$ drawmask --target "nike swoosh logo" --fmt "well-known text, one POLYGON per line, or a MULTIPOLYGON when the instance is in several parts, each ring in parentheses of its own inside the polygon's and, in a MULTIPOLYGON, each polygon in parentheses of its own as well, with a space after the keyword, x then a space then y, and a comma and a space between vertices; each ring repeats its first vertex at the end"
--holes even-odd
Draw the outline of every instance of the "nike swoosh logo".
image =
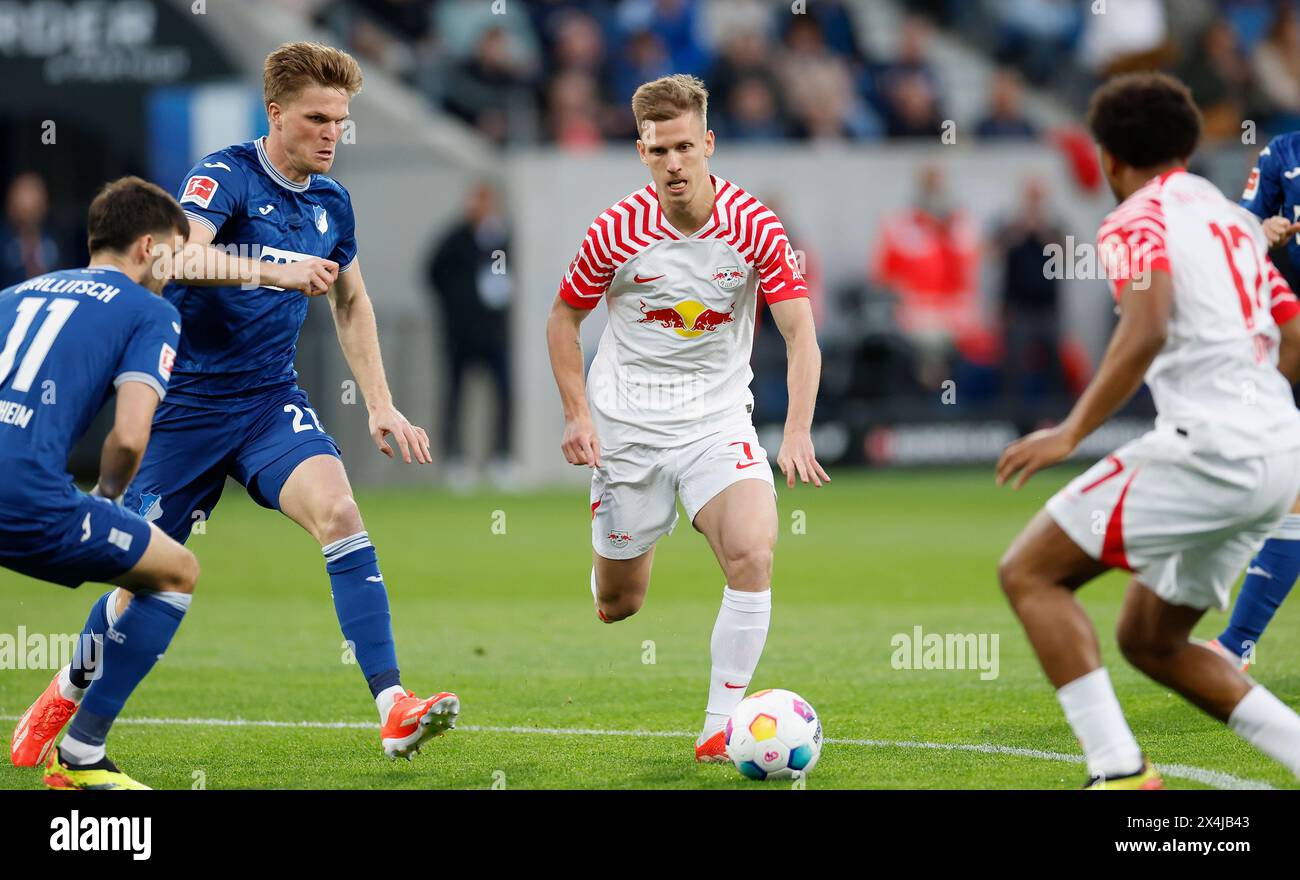
POLYGON ((742 469, 754 466, 763 462, 760 461, 752 461, 754 462, 742 463, 736 463, 736 469, 742 469))
POLYGON ((639 284, 645 284, 659 279, 665 277, 665 275, 651 276, 644 277, 638 274, 634 276, 634 283, 639 284))
POLYGON ((729 682, 724 682, 724 687, 731 689, 743 689, 748 686, 745 684, 733 684, 729 682))

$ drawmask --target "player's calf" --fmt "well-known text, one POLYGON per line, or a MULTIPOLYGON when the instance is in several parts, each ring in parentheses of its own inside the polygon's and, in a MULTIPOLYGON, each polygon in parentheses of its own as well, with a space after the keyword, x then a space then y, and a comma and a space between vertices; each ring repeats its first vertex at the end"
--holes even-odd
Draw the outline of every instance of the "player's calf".
POLYGON ((1232 711, 1250 689, 1250 681, 1215 652, 1191 640, 1191 632, 1204 613, 1203 609, 1173 604, 1162 599, 1134 578, 1130 583, 1117 627, 1117 643, 1122 653, 1131 664, 1152 679, 1173 689, 1213 717, 1226 722, 1232 711))

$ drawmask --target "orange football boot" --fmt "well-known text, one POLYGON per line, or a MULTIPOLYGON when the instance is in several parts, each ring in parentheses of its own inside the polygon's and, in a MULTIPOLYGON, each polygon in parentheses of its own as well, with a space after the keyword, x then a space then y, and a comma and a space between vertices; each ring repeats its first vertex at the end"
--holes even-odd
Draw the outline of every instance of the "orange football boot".
POLYGON ((391 759, 405 756, 409 761, 427 739, 441 735, 447 730, 454 728, 460 709, 460 699, 453 693, 443 692, 426 699, 416 697, 414 693, 408 691, 406 696, 397 699, 389 711, 387 719, 381 729, 382 746, 385 754, 391 759))
POLYGON ((719 730, 703 742, 695 744, 695 758, 698 763, 722 763, 731 762, 726 750, 726 730, 719 730))
POLYGON ((54 678, 44 691, 22 716, 14 728, 11 744, 11 762, 18 767, 35 767, 43 764, 58 736, 78 708, 78 704, 63 697, 59 689, 59 675, 54 678))
POLYGON ((1239 672, 1246 673, 1250 667, 1251 663, 1248 658, 1240 656, 1233 652, 1225 646, 1217 638, 1206 642, 1202 643, 1204 647, 1208 648, 1221 656, 1237 668, 1239 672))

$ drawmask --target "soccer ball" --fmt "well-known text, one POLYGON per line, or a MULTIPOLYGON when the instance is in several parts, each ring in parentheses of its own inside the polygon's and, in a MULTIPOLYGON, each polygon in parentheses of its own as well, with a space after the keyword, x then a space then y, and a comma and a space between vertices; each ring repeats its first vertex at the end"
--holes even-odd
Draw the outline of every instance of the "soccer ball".
POLYGON ((725 731, 727 754, 741 774, 752 779, 782 779, 805 775, 813 769, 819 758, 822 745, 822 725, 813 707, 799 695, 787 690, 769 689, 756 692, 743 699, 728 721, 725 731))

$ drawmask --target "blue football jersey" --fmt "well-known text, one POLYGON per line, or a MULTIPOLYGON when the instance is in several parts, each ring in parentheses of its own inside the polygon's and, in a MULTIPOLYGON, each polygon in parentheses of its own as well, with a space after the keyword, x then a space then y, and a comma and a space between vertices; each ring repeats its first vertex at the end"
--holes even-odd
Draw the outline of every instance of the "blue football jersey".
POLYGON ((0 461, 5 465, 0 480, 0 521, 22 519, 73 492, 73 481, 66 468, 69 452, 116 386, 131 380, 149 385, 163 398, 167 391, 180 336, 180 317, 174 306, 109 266, 55 271, 0 291, 0 461))
MULTIPOLYGON (((345 271, 356 258, 355 224, 350 198, 344 187, 326 175, 315 174, 302 184, 291 182, 276 169, 265 153, 264 138, 214 152, 194 166, 177 196, 188 218, 214 231, 213 246, 235 247, 241 255, 281 264, 316 257, 331 259, 345 271)), ((164 294, 181 312, 186 328, 171 386, 173 403, 218 409, 227 398, 293 385, 297 377, 294 364, 297 340, 307 313, 309 299, 299 292, 264 286, 250 291, 236 287, 169 285, 164 294)))
MULTIPOLYGON (((1262 220, 1273 216, 1282 215, 1293 222, 1300 221, 1300 131, 1276 136, 1261 152, 1248 180, 1241 204, 1262 220)), ((1286 246, 1293 266, 1300 268, 1300 235, 1296 235, 1286 246)))

